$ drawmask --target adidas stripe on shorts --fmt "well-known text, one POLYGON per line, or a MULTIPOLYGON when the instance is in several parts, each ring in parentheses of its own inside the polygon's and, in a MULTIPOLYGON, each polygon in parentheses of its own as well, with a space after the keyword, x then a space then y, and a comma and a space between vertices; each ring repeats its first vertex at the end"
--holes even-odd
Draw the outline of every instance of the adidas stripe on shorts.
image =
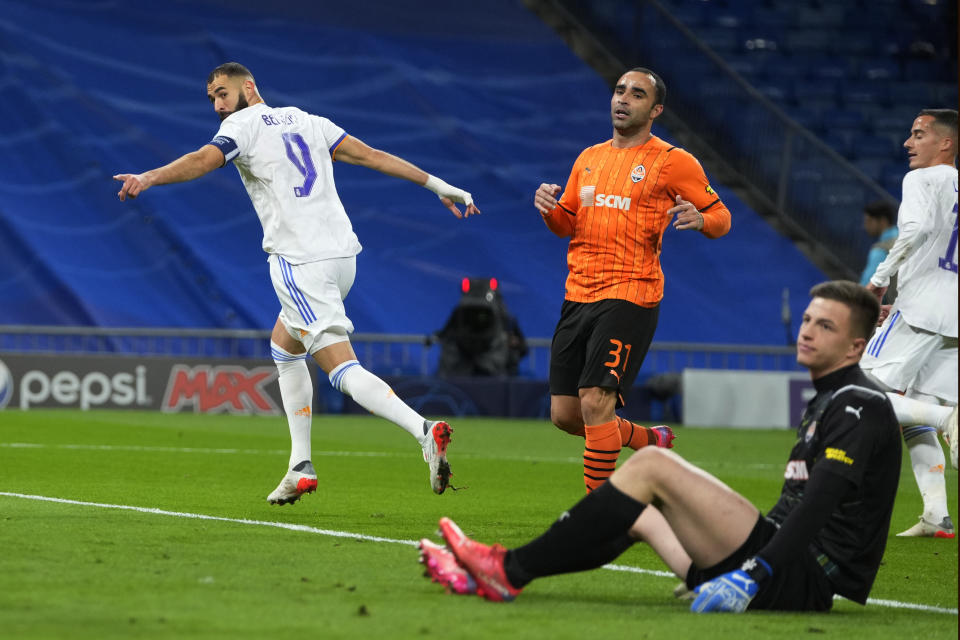
POLYGON ((910 388, 955 404, 958 397, 958 339, 910 326, 899 311, 895 308, 868 343, 860 365, 863 370, 868 372, 894 390, 905 391, 910 388))
POLYGON ((356 256, 327 259, 295 265, 291 264, 279 255, 271 254, 268 259, 272 284, 281 305, 280 319, 291 336, 302 343, 310 354, 329 345, 349 340, 348 334, 354 332, 354 325, 346 315, 343 303, 354 281, 356 270, 356 256))

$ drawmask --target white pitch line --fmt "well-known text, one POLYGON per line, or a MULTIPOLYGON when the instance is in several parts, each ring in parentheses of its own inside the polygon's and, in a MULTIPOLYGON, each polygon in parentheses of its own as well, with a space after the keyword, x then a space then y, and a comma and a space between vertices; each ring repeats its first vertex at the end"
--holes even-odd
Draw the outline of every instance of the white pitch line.
MULTIPOLYGON (((72 450, 171 453, 178 453, 287 455, 290 451, 282 450, 222 448, 178 447, 131 445, 62 444, 29 443, 21 442, 0 442, 0 447, 15 449, 39 449, 48 448, 72 450)), ((458 457, 473 459, 484 459, 507 460, 530 462, 581 463, 583 458, 575 457, 516 456, 505 455, 489 456, 467 453, 458 453, 458 457)), ((400 452, 340 451, 313 450, 314 457, 409 457, 412 453, 400 452)))
POLYGON ((225 454, 285 454, 289 452, 278 450, 219 448, 171 447, 134 445, 106 445, 84 444, 55 444, 11 442, 9 443, 0 443, 0 447, 16 449, 37 449, 50 448, 72 450, 135 452, 188 453, 225 454))
POLYGON ((679 579, 674 573, 666 571, 654 570, 645 569, 631 566, 611 564, 605 564, 601 568, 613 571, 635 573, 660 577, 679 579))
MULTIPOLYGON (((958 608, 953 609, 928 605, 901 602, 892 600, 868 598, 867 603, 873 605, 922 611, 926 612, 939 613, 958 615, 958 608)), ((834 600, 842 598, 839 596, 834 596, 834 600)))
MULTIPOLYGON (((81 506, 104 508, 175 517, 269 527, 349 539, 417 546, 418 541, 395 539, 349 532, 325 529, 281 522, 240 519, 185 512, 179 512, 153 508, 82 501, 60 498, 0 491, 0 496, 23 499, 81 506)), ((923 612, 958 615, 958 609, 890 600, 869 598, 866 603, 876 606, 914 610, 923 612)), ((653 570, 630 566, 607 564, 602 569, 677 579, 672 572, 653 570)), ((834 599, 841 599, 839 595, 834 599)))
MULTIPOLYGON (((929 605, 902 602, 893 600, 868 598, 867 604, 886 607, 914 610, 925 612, 958 615, 958 609, 954 608, 953 609, 929 605)), ((672 572, 658 571, 645 569, 629 566, 608 564, 601 567, 610 570, 644 574, 679 579, 672 572)), ((846 600, 842 596, 834 595, 834 600, 846 600)))
MULTIPOLYGON (((49 448, 71 450, 172 453, 279 455, 288 455, 288 450, 185 447, 130 445, 62 444, 30 443, 20 442, 0 442, 0 448, 23 449, 36 449, 49 448)), ((563 457, 504 455, 484 455, 458 451, 455 455, 459 458, 503 461, 557 463, 564 464, 582 464, 582 457, 563 457)), ((314 449, 313 456, 318 458, 327 457, 408 457, 408 453, 396 452, 347 451, 326 451, 314 449)), ((758 463, 742 464, 738 463, 737 467, 753 469, 780 469, 783 464, 758 463)), ((728 463, 715 463, 699 461, 690 461, 700 467, 715 467, 728 463)))
POLYGON ((153 508, 82 501, 52 497, 8 492, 0 492, 0 496, 4 496, 32 500, 91 507, 132 511, 143 513, 193 519, 216 521, 270 527, 336 537, 378 542, 383 542, 416 546, 416 541, 395 539, 341 531, 323 529, 302 525, 281 522, 240 519, 184 512, 179 512, 153 508))

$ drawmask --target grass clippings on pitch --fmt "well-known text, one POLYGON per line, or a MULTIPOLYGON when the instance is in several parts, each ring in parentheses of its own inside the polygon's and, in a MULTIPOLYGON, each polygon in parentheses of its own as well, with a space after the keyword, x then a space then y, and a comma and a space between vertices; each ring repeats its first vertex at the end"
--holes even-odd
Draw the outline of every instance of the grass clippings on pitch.
MULTIPOLYGON (((639 572, 602 570, 537 580, 512 604, 492 604, 475 597, 450 596, 422 577, 414 541, 435 534, 437 518, 448 514, 480 541, 518 545, 541 533, 557 515, 582 496, 581 443, 541 421, 457 419, 450 454, 457 490, 433 496, 418 446, 405 433, 384 421, 366 417, 316 417, 314 424, 314 463, 321 479, 318 491, 292 506, 271 506, 264 500, 286 470, 288 439, 283 419, 127 412, 6 411, 0 419, 0 638, 107 638, 112 637, 263 638, 305 633, 320 638, 579 638, 592 636, 650 638, 759 638, 816 635, 848 639, 886 637, 957 637, 957 540, 891 539, 867 608, 840 600, 830 614, 694 615, 670 594, 678 580, 662 575, 666 567, 643 545, 636 545, 616 562, 639 572)), ((698 430, 678 428, 677 452, 713 473, 765 510, 776 500, 793 435, 788 431, 698 430)), ((905 457, 892 531, 908 528, 920 513, 920 499, 905 457)), ((947 471, 951 510, 957 516, 957 474, 947 471)))

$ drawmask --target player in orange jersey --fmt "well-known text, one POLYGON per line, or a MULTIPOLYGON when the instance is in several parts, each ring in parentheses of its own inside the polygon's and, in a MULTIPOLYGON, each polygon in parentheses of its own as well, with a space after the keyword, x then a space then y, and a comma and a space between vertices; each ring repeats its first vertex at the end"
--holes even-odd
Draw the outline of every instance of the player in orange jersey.
POLYGON ((588 493, 612 475, 621 447, 670 446, 674 434, 666 427, 648 429, 619 418, 614 411, 623 404, 623 393, 632 385, 652 340, 656 326, 664 279, 659 260, 663 234, 672 219, 676 230, 697 230, 709 238, 721 237, 730 229, 730 213, 711 187, 699 162, 690 154, 650 134, 652 123, 662 112, 666 88, 661 78, 651 70, 639 67, 626 72, 616 83, 611 102, 613 139, 585 149, 576 160, 565 189, 556 184, 540 184, 533 201, 549 229, 561 237, 570 237, 565 300, 552 342, 550 371, 551 419, 558 428, 585 438, 584 479, 588 493))

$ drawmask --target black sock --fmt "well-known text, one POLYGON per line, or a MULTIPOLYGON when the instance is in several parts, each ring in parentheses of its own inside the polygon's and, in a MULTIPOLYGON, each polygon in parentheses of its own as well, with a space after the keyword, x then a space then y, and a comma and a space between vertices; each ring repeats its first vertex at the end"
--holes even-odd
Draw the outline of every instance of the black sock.
POLYGON ((627 532, 619 537, 606 543, 582 549, 578 556, 567 558, 567 562, 560 566, 554 566, 549 573, 543 573, 538 576, 527 571, 518 561, 514 550, 507 551, 504 563, 505 572, 510 583, 516 588, 521 588, 536 578, 551 574, 584 571, 604 566, 618 557, 636 542, 627 532))
POLYGON ((524 546, 509 551, 505 558, 505 572, 513 587, 520 588, 538 577, 585 570, 599 567, 620 555, 632 542, 627 533, 646 505, 621 492, 608 481, 581 500, 560 518, 542 535, 524 546))

